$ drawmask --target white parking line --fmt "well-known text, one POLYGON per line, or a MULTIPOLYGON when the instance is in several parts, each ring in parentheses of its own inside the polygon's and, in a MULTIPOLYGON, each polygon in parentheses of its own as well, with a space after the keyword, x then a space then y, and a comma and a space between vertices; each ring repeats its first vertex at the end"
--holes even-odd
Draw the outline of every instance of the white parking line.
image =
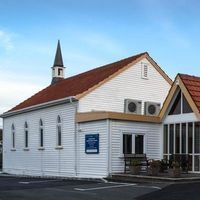
POLYGON ((31 182, 18 182, 21 184, 29 184, 31 182))
POLYGON ((118 185, 106 186, 100 187, 88 188, 84 189, 86 188, 74 188, 74 190, 81 191, 85 191, 100 190, 105 189, 116 188, 127 187, 134 186, 137 184, 122 184, 118 185))
POLYGON ((26 184, 37 183, 50 182, 57 182, 61 180, 44 180, 42 181, 28 181, 30 182, 26 181, 28 182, 24 181, 18 182, 21 184, 26 184))
POLYGON ((153 186, 140 186, 137 185, 133 187, 144 188, 150 188, 159 190, 163 190, 162 189, 161 187, 153 186))

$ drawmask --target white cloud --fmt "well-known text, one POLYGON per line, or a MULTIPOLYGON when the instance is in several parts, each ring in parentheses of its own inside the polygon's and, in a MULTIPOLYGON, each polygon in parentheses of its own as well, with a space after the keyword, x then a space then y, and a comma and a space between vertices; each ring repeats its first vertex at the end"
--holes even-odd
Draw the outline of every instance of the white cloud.
MULTIPOLYGON (((0 69, 0 114, 7 111, 16 105, 20 103, 31 96, 45 87, 43 84, 38 84, 41 83, 45 83, 42 81, 42 77, 30 76, 25 75, 27 74, 21 74, 21 75, 14 73, 2 71, 0 69)), ((2 120, 0 120, 0 128, 2 125, 2 120)))
POLYGON ((2 30, 0 30, 0 46, 1 46, 7 51, 11 50, 15 47, 14 46, 12 39, 12 34, 6 32, 2 30))

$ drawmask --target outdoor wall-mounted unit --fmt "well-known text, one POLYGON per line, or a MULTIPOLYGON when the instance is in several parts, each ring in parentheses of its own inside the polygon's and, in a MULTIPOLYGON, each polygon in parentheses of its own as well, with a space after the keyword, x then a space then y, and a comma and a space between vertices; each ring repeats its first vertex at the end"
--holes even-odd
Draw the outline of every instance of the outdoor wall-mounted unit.
POLYGON ((161 105, 160 103, 152 102, 145 102, 145 115, 152 116, 157 116, 159 114, 161 105))
POLYGON ((124 107, 125 113, 137 114, 141 114, 141 108, 142 102, 138 100, 129 99, 125 99, 124 107))

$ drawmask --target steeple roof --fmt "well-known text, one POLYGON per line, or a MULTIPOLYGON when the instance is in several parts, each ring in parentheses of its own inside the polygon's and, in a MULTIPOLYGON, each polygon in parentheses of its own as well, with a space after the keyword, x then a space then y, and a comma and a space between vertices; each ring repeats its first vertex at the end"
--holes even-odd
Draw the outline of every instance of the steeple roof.
POLYGON ((59 66, 60 67, 64 67, 63 62, 61 50, 60 41, 58 40, 57 48, 55 57, 54 62, 53 68, 54 67, 59 66))

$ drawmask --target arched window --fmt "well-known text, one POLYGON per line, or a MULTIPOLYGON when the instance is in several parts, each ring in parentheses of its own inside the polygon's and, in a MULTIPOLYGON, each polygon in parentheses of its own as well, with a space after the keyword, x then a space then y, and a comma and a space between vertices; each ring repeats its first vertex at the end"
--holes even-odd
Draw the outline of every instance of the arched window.
POLYGON ((61 118, 59 115, 57 118, 57 146, 61 146, 62 144, 62 125, 61 118))
POLYGON ((29 138, 28 133, 29 135, 28 130, 28 126, 27 122, 25 122, 24 127, 24 135, 25 133, 24 138, 24 142, 25 148, 28 148, 29 142, 29 140, 28 142, 29 138))
POLYGON ((15 127, 13 123, 11 128, 12 138, 12 147, 14 150, 15 146, 15 127))
POLYGON ((40 147, 44 147, 44 130, 43 123, 42 119, 40 119, 39 124, 39 136, 40 140, 39 141, 40 147))

